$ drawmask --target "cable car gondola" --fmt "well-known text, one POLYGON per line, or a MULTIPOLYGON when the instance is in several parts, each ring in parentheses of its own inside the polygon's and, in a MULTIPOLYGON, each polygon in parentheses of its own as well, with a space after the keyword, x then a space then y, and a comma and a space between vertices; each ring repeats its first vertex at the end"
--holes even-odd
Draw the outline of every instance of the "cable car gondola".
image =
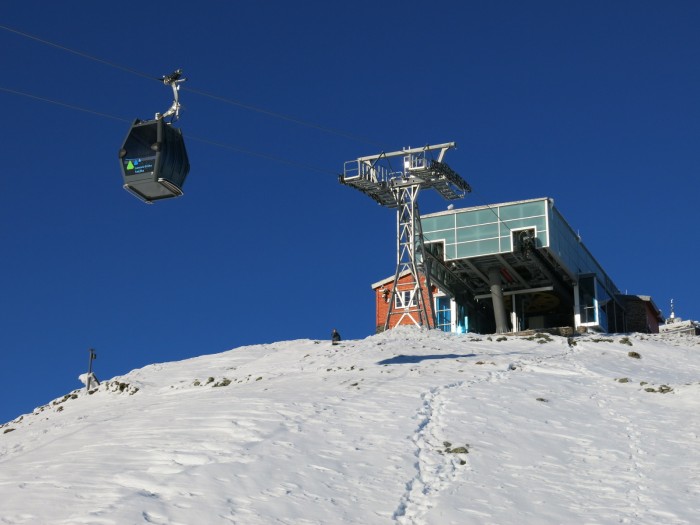
POLYGON ((181 130, 171 125, 179 116, 180 107, 178 93, 180 83, 187 79, 181 78, 181 69, 162 79, 164 83, 171 86, 174 94, 174 103, 163 115, 157 113, 154 120, 143 121, 136 119, 130 129, 119 152, 120 162, 125 189, 146 203, 151 203, 157 200, 181 196, 183 185, 190 168, 189 162, 181 130), (167 117, 171 117, 169 122, 164 121, 167 117))

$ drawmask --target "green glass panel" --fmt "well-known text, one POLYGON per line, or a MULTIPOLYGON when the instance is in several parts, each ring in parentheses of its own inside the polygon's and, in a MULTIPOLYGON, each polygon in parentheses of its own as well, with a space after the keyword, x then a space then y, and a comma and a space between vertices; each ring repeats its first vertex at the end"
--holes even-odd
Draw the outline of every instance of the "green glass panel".
POLYGON ((510 252, 512 249, 512 239, 511 235, 509 235, 505 236, 499 237, 499 251, 502 252, 510 252))
POLYGON ((523 203, 504 206, 499 207, 499 215, 501 220, 519 219, 524 218, 545 215, 546 210, 545 205, 546 201, 537 201, 533 202, 523 203))
POLYGON ((497 210, 495 209, 485 209, 456 213, 456 227, 470 226, 498 222, 497 210))
POLYGON ((494 223, 493 224, 489 224, 471 227, 459 228, 456 231, 456 241, 461 242, 472 241, 497 237, 499 234, 498 224, 494 223))
POLYGON ((431 231, 435 231, 449 229, 454 228, 455 222, 455 217, 452 213, 450 215, 422 218, 421 222, 424 233, 431 231))
POLYGON ((499 249, 499 241, 497 237, 496 239, 484 240, 465 243, 461 243, 457 245, 457 254, 458 258, 463 258, 489 254, 498 253, 499 249))
POLYGON ((543 229, 538 229, 536 234, 537 244, 538 247, 549 247, 548 239, 547 230, 543 229))

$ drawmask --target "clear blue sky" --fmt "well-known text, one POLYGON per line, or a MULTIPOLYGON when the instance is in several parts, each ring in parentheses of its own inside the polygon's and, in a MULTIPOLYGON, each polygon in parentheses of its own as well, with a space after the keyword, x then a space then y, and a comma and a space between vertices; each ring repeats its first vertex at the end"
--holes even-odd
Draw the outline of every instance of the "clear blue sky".
MULTIPOLYGON (((300 338, 327 338, 334 326, 347 338, 362 338, 374 333, 374 304, 370 285, 395 271, 395 214, 336 181, 346 160, 403 147, 457 141, 445 159, 476 191, 457 206, 470 206, 549 196, 623 292, 651 295, 666 315, 671 297, 680 317, 700 319, 696 267, 700 160, 700 7, 697 2, 587 1, 316 2, 101 2, 24 0, 0 6, 0 24, 103 61, 105 63, 0 28, 0 80, 2 175, 0 179, 0 317, 0 421, 7 421, 79 386, 77 376, 87 369, 89 347, 97 349, 97 377, 108 378, 154 362, 176 360, 244 345, 300 338), (161 76, 181 67, 189 79, 183 87, 181 120, 192 167, 182 198, 146 206, 123 190, 117 153, 133 117, 148 118, 171 105, 170 88, 139 75, 161 76), (94 111, 88 112, 11 93, 8 89, 94 111)), ((443 210, 447 203, 424 194, 422 212, 443 210)))

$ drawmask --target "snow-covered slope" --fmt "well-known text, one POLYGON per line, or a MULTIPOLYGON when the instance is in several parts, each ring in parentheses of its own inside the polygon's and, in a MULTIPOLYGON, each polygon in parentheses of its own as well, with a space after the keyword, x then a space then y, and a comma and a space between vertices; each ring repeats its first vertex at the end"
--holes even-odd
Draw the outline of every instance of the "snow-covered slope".
POLYGON ((179 362, 150 365, 104 383, 92 394, 80 389, 0 427, 0 523, 63 524, 387 524, 691 524, 700 517, 700 338, 677 336, 584 336, 569 340, 555 336, 511 337, 458 335, 406 328, 333 347, 326 341, 301 340, 247 347, 179 362))

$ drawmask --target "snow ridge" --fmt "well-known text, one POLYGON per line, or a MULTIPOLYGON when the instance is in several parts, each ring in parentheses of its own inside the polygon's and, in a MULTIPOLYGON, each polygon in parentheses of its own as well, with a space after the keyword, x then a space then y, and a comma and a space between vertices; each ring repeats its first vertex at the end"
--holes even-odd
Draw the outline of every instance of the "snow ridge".
POLYGON ((442 525, 600 523, 692 525, 700 513, 700 379, 700 340, 650 336, 514 337, 493 338, 401 329, 332 347, 328 341, 300 340, 248 347, 174 363, 152 365, 106 382, 93 392, 75 391, 0 427, 0 524, 117 525, 121 523, 287 525, 353 524, 442 525))

